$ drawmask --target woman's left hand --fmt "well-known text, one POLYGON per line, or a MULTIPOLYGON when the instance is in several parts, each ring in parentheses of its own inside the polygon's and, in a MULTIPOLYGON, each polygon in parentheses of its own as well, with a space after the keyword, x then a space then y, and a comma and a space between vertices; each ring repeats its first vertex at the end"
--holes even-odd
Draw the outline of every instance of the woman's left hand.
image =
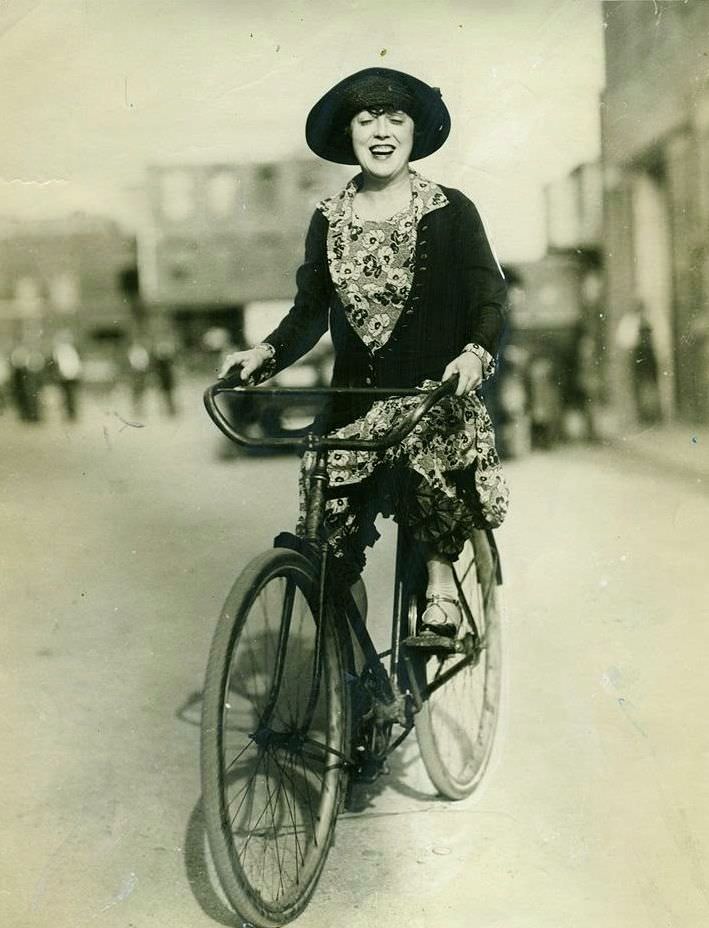
POLYGON ((443 374, 444 381, 458 372, 459 378, 455 396, 460 396, 472 393, 483 381, 483 362, 473 353, 465 351, 448 364, 443 374))

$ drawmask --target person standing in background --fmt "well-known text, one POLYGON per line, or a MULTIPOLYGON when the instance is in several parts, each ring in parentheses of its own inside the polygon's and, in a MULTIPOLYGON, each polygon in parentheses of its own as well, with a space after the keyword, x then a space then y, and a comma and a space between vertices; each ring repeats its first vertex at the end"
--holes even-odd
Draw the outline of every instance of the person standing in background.
POLYGON ((65 418, 69 421, 76 421, 78 414, 78 404, 77 400, 81 377, 82 369, 81 359, 74 343, 73 336, 69 330, 59 330, 55 336, 52 354, 52 361, 55 380, 61 392, 65 418))
POLYGON ((602 386, 596 341, 587 322, 581 321, 576 328, 569 360, 568 393, 566 398, 569 406, 581 418, 585 438, 590 442, 598 442, 597 410, 601 397, 602 386))
POLYGON ((137 415, 142 415, 144 408, 144 400, 147 384, 150 365, 150 356, 142 342, 135 340, 129 345, 127 356, 133 413, 137 415))
POLYGON ((654 344, 653 330, 642 300, 638 298, 634 302, 633 307, 621 317, 616 334, 617 344, 626 351, 629 380, 635 402, 636 415, 639 423, 649 425, 658 423, 662 419, 658 379, 658 362, 654 344))
POLYGON ((2 414, 9 405, 11 377, 11 371, 9 361, 3 352, 0 352, 0 414, 2 414))
POLYGON ((12 394, 20 420, 27 422, 40 422, 42 418, 42 403, 41 392, 45 363, 45 359, 37 338, 25 333, 16 343, 10 354, 10 362, 12 385, 12 394))
POLYGON ((162 334, 156 338, 153 344, 151 355, 152 366, 156 377, 159 389, 162 395, 166 411, 169 416, 174 416, 178 413, 174 394, 176 385, 174 368, 176 351, 174 341, 168 334, 162 334))

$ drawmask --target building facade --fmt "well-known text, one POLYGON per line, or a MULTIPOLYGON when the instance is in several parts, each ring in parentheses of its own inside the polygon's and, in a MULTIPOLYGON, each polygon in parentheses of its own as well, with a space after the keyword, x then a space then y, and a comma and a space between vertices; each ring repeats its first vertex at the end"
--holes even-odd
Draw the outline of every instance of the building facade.
POLYGON ((145 299, 154 304, 177 306, 216 304, 232 305, 259 299, 274 299, 292 296, 294 270, 302 260, 304 238, 310 214, 317 200, 328 193, 327 168, 314 160, 265 163, 156 166, 148 170, 147 188, 150 222, 140 241, 141 286, 145 299))
POLYGON ((121 276, 136 265, 136 243, 133 237, 124 233, 114 222, 106 218, 78 214, 61 220, 41 221, 5 221, 0 228, 0 338, 4 343, 20 338, 28 327, 42 334, 47 341, 56 329, 70 328, 81 342, 103 336, 120 338, 130 323, 130 311, 121 286, 121 276))
POLYGON ((636 419, 637 372, 644 363, 647 383, 655 379, 661 418, 709 422, 709 62, 706 39, 709 34, 709 4, 699 0, 664 2, 604 2, 603 6, 606 61, 606 85, 601 108, 604 203, 604 255, 608 328, 609 375, 611 391, 623 421, 636 419), (644 350, 637 353, 639 320, 648 334, 644 350))
POLYGON ((169 314, 175 322, 184 348, 198 349, 205 331, 214 326, 229 331, 232 344, 244 343, 244 308, 255 304, 292 299, 295 287, 295 272, 302 261, 306 230, 315 204, 342 186, 343 168, 312 159, 236 164, 162 165, 149 168, 146 186, 150 221, 137 240, 141 295, 153 312, 169 314))

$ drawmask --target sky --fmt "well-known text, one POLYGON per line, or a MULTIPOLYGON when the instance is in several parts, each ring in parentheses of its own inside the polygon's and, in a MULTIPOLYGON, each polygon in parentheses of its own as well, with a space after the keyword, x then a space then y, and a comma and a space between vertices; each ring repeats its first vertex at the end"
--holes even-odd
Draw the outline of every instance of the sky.
POLYGON ((5 0, 0 7, 0 111, 4 118, 0 147, 0 214, 24 218, 56 217, 77 210, 113 216, 128 228, 139 228, 144 219, 143 181, 147 164, 272 160, 309 154, 304 141, 304 121, 313 103, 345 74, 377 64, 406 71, 440 88, 452 115, 453 130, 442 151, 415 166, 429 178, 461 189, 477 203, 501 260, 533 260, 545 251, 542 185, 600 154, 599 98, 603 85, 601 4, 593 0, 211 0, 5 0))

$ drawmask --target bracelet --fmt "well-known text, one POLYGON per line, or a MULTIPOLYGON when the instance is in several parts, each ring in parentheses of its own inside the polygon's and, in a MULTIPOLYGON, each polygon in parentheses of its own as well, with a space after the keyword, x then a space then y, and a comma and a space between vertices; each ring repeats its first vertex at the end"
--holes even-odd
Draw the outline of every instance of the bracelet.
POLYGON ((477 343, 468 343, 463 348, 461 353, 472 353, 481 361, 483 369, 483 380, 488 379, 495 371, 495 360, 489 352, 477 343))
POLYGON ((259 349, 263 349, 267 356, 257 370, 251 376, 248 381, 250 385, 256 386, 269 379, 274 375, 276 366, 275 358, 276 350, 274 346, 267 342, 263 342, 253 346, 252 350, 259 349))
POLYGON ((484 363, 491 361, 491 355, 477 343, 468 343, 463 348, 461 353, 473 353, 484 363))
POLYGON ((254 346, 255 349, 260 349, 265 350, 267 354, 269 359, 273 359, 275 357, 276 351, 273 345, 267 342, 262 342, 254 346))

